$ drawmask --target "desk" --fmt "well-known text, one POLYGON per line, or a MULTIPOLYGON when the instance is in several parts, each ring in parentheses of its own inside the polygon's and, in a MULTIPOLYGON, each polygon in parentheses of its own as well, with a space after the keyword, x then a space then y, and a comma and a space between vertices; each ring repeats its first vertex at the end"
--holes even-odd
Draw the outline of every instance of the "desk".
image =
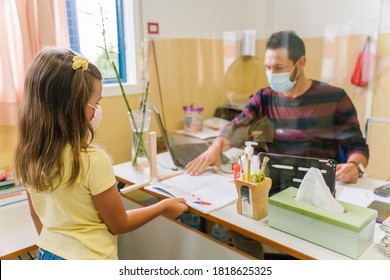
POLYGON ((38 248, 36 244, 38 236, 30 214, 27 200, 1 207, 0 208, 0 259, 10 259, 38 248))
MULTIPOLYGON (((266 217, 259 221, 237 214, 235 205, 230 205, 209 214, 205 214, 190 208, 190 211, 199 215, 209 220, 220 224, 230 229, 245 235, 295 257, 301 259, 321 259, 338 260, 351 259, 346 256, 291 235, 268 226, 268 218, 266 217)), ((132 184, 140 182, 147 178, 148 172, 146 171, 140 172, 132 168, 131 163, 127 162, 114 166, 114 171, 118 180, 126 184, 132 184)), ((389 260, 384 255, 384 248, 377 242, 385 235, 376 224, 375 230, 374 243, 361 255, 359 259, 378 259, 389 260)), ((372 193, 371 190, 383 184, 384 181, 364 177, 359 179, 358 183, 349 185, 337 184, 336 189, 336 197, 338 192, 345 194, 347 188, 361 188, 367 190, 367 193, 372 193)), ((163 162, 166 167, 168 153, 162 153, 157 156, 157 162, 163 162)), ((161 170, 161 165, 158 164, 157 170, 166 173, 170 170, 161 170)), ((162 196, 149 192, 149 193, 161 198, 162 196)), ((353 200, 348 202, 356 203, 353 200)), ((352 197, 352 200, 357 199, 352 197)), ((387 201, 390 202, 390 197, 387 201)))
MULTIPOLYGON (((118 236, 118 255, 119 259, 124 260, 173 260, 177 259, 186 260, 200 259, 205 260, 218 260, 222 259, 241 260, 247 260, 252 258, 241 252, 200 232, 174 220, 159 216, 136 230, 118 236)), ((140 204, 135 202, 130 199, 123 196, 122 200, 127 210, 141 207, 140 204)))

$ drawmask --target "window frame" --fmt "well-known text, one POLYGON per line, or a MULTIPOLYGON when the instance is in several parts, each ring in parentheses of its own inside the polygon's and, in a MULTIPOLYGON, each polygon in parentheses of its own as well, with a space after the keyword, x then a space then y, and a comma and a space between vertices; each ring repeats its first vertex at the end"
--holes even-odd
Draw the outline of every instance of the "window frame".
MULTIPOLYGON (((139 94, 143 92, 145 82, 141 80, 142 75, 141 72, 141 63, 140 58, 137 54, 143 40, 142 21, 142 16, 141 0, 123 0, 123 9, 124 39, 127 42, 136 42, 133 44, 126 44, 126 61, 128 77, 130 72, 134 70, 136 79, 134 82, 127 79, 127 82, 123 84, 126 94, 139 94), (129 66, 135 61, 132 68, 129 66), (129 20, 133 18, 133 21, 129 20)), ((112 83, 110 84, 103 84, 103 97, 108 96, 120 96, 121 92, 118 83, 112 83)))

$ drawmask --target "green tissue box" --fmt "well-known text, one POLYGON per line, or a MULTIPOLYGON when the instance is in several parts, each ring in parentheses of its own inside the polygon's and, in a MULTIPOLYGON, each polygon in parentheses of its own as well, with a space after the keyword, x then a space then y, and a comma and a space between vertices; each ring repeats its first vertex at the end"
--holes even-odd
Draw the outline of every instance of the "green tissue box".
POLYGON ((346 209, 345 213, 337 213, 303 202, 297 202, 295 198, 298 188, 291 187, 276 194, 269 198, 269 209, 268 222, 269 226, 273 227, 316 244, 352 258, 357 259, 373 242, 375 226, 375 220, 377 216, 377 211, 341 201, 338 202, 346 209))

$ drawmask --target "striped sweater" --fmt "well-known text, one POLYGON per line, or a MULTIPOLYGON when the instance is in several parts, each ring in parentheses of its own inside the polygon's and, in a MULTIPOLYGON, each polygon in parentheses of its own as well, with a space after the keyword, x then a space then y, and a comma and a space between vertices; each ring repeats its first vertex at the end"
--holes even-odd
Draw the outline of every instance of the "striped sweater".
POLYGON ((325 83, 312 80, 312 86, 304 94, 297 98, 290 98, 274 91, 268 87, 260 90, 251 99, 242 112, 223 129, 220 136, 228 138, 232 145, 238 146, 249 140, 259 142, 262 150, 274 153, 323 158, 332 158, 340 162, 340 147, 348 158, 352 153, 360 153, 368 159, 369 155, 369 150, 360 128, 355 107, 344 90, 325 83))

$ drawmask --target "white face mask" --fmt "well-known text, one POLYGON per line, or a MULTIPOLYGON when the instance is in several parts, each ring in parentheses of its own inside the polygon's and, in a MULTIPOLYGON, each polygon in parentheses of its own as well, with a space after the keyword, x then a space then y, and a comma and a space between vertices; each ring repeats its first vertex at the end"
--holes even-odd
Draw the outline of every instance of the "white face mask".
POLYGON ((296 63, 293 68, 290 72, 284 73, 272 73, 268 71, 266 71, 267 78, 270 86, 274 91, 281 93, 287 91, 288 91, 293 88, 296 83, 299 72, 297 74, 293 82, 290 79, 291 71, 293 71, 296 65, 296 63))
POLYGON ((102 117, 102 110, 101 106, 97 104, 96 107, 92 106, 93 105, 88 104, 88 106, 94 109, 94 115, 91 121, 90 120, 91 126, 92 126, 94 130, 96 130, 100 124, 102 117))

